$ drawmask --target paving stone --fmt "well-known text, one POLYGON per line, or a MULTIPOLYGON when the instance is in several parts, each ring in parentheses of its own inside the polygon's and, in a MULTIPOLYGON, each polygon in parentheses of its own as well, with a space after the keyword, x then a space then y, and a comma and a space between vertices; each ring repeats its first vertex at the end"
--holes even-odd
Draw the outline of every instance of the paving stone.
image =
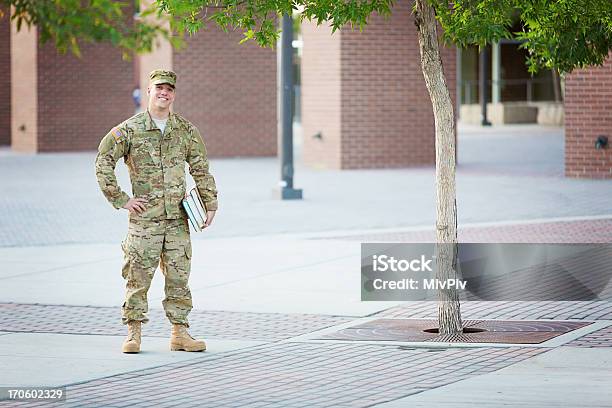
MULTIPOLYGON (((547 352, 547 348, 507 348, 502 351, 489 348, 465 349, 448 349, 441 353, 429 353, 423 350, 406 352, 395 346, 373 345, 362 344, 355 348, 352 344, 298 343, 277 343, 260 346, 248 352, 240 351, 229 352, 216 358, 189 363, 176 363, 166 366, 142 370, 81 384, 68 386, 66 407, 76 407, 91 404, 105 406, 117 406, 127 401, 128 395, 117 391, 128 384, 131 390, 154 396, 155 403, 164 404, 169 401, 184 397, 186 406, 195 405, 213 407, 223 407, 254 404, 275 407, 344 405, 364 408, 375 403, 387 401, 478 375, 478 372, 461 371, 462 368, 481 366, 497 370, 540 353, 547 352), (342 366, 347 356, 352 360, 358 360, 365 355, 374 355, 375 359, 364 359, 360 365, 340 370, 320 370, 321 368, 342 366), (331 384, 338 384, 333 396, 321 395, 318 390, 331 384), (286 357, 269 361, 258 359, 258 351, 286 357), (369 375, 376 374, 370 383, 354 383, 355 375, 369 375), (233 382, 218 381, 229 369, 233 374, 233 382), (180 376, 184 381, 164 387, 168 379, 180 376), (245 376, 235 367, 242 367, 254 373, 245 376), (88 392, 93 387, 99 395, 92 399, 88 392), (436 366, 423 367, 423 361, 436 362, 436 366), (274 381, 277 376, 288 378, 286 382, 274 381), (379 370, 381 363, 385 366, 385 370, 379 370), (208 390, 215 390, 214 398, 208 390), (299 357, 296 362, 295 351, 299 357)), ((151 401, 129 399, 129 405, 135 407, 151 406, 151 401)))
POLYGON ((612 326, 609 326, 575 339, 568 343, 563 346, 591 348, 596 348, 601 347, 608 348, 612 347, 612 326))
MULTIPOLYGON (((352 317, 301 314, 261 313, 211 311, 193 311, 189 316, 193 328, 191 333, 195 336, 218 337, 226 339, 247 339, 275 341, 292 337, 350 321, 352 317)), ((125 326, 120 322, 120 308, 6 303, 0 303, 0 331, 11 332, 36 332, 109 335, 125 335, 126 331, 125 326)), ((171 327, 162 309, 152 309, 149 314, 150 322, 142 327, 144 336, 167 337, 171 327)))
MULTIPOLYGON (((466 227, 458 226, 458 242, 467 242, 510 243, 608 243, 612 242, 612 219, 598 219, 594 220, 559 221, 532 223, 522 223, 519 219, 515 224, 494 226, 470 226, 466 227)), ((435 230, 429 229, 404 231, 400 230, 381 233, 367 233, 333 236, 328 236, 320 239, 347 240, 365 242, 388 242, 419 243, 436 242, 435 230)))

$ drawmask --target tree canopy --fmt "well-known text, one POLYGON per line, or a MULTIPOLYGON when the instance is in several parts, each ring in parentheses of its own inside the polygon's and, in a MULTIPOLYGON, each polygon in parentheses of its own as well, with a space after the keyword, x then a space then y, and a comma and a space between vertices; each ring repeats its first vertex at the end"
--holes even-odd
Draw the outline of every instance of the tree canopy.
MULTIPOLYGON (((145 52, 151 50, 153 42, 160 36, 167 38, 172 41, 169 30, 165 29, 162 21, 146 20, 146 13, 137 13, 136 2, 105 0, 0 0, 0 19, 10 17, 16 24, 18 31, 25 26, 36 26, 40 42, 44 44, 49 41, 53 41, 57 49, 61 52, 71 51, 75 55, 80 55, 80 44, 92 42, 107 42, 123 50, 126 57, 133 52, 145 52)), ((152 13, 154 9, 147 12, 152 13)))
MULTIPOLYGON (((52 40, 60 51, 71 51, 78 55, 80 42, 109 42, 127 52, 142 52, 150 50, 156 37, 164 36, 178 46, 182 35, 194 34, 211 21, 225 30, 238 30, 244 33, 243 41, 254 41, 263 46, 274 46, 278 37, 277 15, 299 11, 298 18, 314 21, 318 24, 329 23, 334 31, 346 26, 364 30, 372 13, 388 16, 395 7, 405 6, 389 0, 157 0, 147 9, 142 11, 133 19, 136 2, 108 0, 0 0, 6 11, 11 5, 14 11, 11 16, 19 28, 25 24, 36 25, 42 42, 52 40), (162 20, 147 19, 147 15, 154 15, 162 20), (170 24, 167 30, 162 22, 167 19, 170 24)), ((427 0, 434 8, 446 42, 461 46, 482 45, 505 38, 514 38, 524 41, 523 46, 529 53, 527 63, 532 73, 541 67, 554 68, 561 72, 569 72, 575 68, 602 64, 612 48, 612 8, 609 0, 427 0), (513 31, 518 21, 522 30, 513 31)))
POLYGON ((522 45, 529 53, 527 64, 531 73, 541 68, 556 69, 560 72, 569 72, 576 68, 602 64, 612 48, 612 5, 609 0, 478 0, 460 0, 452 2, 447 0, 433 0, 438 19, 444 29, 444 38, 448 42, 463 46, 474 44, 482 45, 505 38, 514 38, 524 41, 522 45), (523 28, 519 31, 511 31, 516 21, 523 28))
MULTIPOLYGON (((561 72, 569 72, 575 68, 602 64, 612 48, 612 8, 609 0, 466 0, 428 0, 435 10, 437 19, 443 29, 445 41, 459 46, 476 45, 481 46, 505 38, 515 38, 523 41, 522 47, 526 48, 529 54, 527 62, 531 73, 541 68, 554 68, 561 72), (522 28, 519 32, 511 29, 518 23, 522 28)), ((300 10, 299 19, 313 20, 320 24, 328 21, 334 31, 346 25, 361 29, 367 25, 368 17, 373 13, 389 15, 394 7, 402 6, 391 0, 295 0, 289 1, 267 0, 194 1, 188 0, 157 0, 158 9, 171 16, 173 28, 179 32, 195 33, 208 21, 214 21, 225 29, 238 29, 244 32, 245 40, 254 40, 262 46, 273 45, 278 34, 275 22, 276 15, 300 10)))

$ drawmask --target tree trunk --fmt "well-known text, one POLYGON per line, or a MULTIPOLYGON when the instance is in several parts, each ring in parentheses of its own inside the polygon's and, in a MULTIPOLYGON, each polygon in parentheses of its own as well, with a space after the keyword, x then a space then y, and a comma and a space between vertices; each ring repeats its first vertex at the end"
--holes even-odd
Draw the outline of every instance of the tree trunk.
MULTIPOLYGON (((450 278, 456 278, 457 250, 457 225, 455 171, 456 167, 455 142, 455 125, 452 102, 444 74, 439 50, 435 12, 427 0, 416 0, 414 11, 420 49, 422 69, 433 108, 435 127, 436 172, 436 193, 437 197, 436 216, 436 253, 437 279, 445 281, 450 278)), ((459 297, 456 289, 439 290, 438 298, 439 334, 457 333, 462 331, 459 297)))

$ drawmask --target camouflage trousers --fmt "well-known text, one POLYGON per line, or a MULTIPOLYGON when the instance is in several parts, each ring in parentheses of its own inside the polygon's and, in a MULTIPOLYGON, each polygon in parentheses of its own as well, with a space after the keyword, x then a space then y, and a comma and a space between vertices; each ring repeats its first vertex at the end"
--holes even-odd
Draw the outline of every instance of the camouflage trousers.
POLYGON ((126 296, 122 308, 122 320, 125 325, 129 321, 137 321, 148 322, 147 314, 148 310, 147 293, 156 270, 159 264, 165 279, 165 298, 162 303, 167 317, 172 323, 188 325, 187 315, 192 308, 192 301, 188 281, 190 273, 192 250, 187 219, 163 219, 158 221, 150 220, 130 221, 127 237, 122 244, 125 261, 122 270, 122 275, 126 282, 126 296))

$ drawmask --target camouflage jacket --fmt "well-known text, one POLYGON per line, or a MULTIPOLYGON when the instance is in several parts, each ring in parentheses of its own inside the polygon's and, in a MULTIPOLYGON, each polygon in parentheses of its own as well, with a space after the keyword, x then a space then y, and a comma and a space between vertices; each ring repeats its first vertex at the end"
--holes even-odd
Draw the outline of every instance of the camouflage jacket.
POLYGON ((217 192, 214 177, 210 174, 206 149, 198 129, 188 121, 177 114, 171 113, 168 119, 164 134, 156 125, 146 110, 126 120, 111 130, 101 141, 95 163, 97 180, 104 195, 115 208, 122 208, 130 198, 118 185, 114 170, 118 160, 123 157, 129 171, 133 196, 147 200, 146 211, 140 214, 130 214, 130 219, 178 219, 186 216, 181 204, 186 192, 185 169, 185 161, 189 166, 189 171, 193 178, 207 210, 217 210, 217 192))

